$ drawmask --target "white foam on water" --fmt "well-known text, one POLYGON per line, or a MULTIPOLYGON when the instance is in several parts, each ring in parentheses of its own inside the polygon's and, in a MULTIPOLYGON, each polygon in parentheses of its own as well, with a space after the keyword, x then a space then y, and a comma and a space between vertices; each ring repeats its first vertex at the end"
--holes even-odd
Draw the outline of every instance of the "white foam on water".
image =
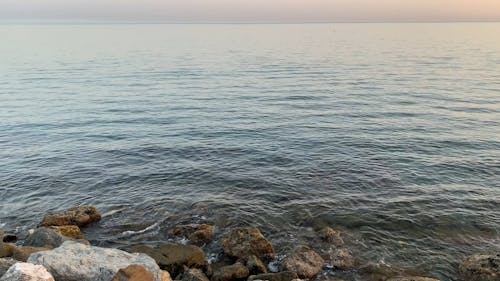
POLYGON ((136 235, 145 233, 149 231, 155 230, 159 230, 159 227, 160 223, 158 222, 155 223, 141 230, 135 231, 126 231, 120 234, 120 237, 128 237, 136 235))

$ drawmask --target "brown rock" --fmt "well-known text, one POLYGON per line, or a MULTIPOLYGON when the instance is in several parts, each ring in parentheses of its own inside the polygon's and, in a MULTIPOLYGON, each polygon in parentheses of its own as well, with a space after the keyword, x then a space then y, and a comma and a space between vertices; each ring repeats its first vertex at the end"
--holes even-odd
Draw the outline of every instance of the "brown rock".
POLYGON ((253 275, 264 273, 267 273, 267 269, 265 265, 259 258, 254 255, 252 255, 248 257, 248 259, 246 265, 248 269, 250 274, 253 275))
POLYGON ((324 260, 319 254, 307 247, 301 247, 295 251, 292 255, 284 259, 282 263, 283 270, 289 271, 296 272, 300 278, 311 278, 317 275, 322 269, 324 264, 324 260))
POLYGON ((275 258, 275 251, 272 245, 261 233, 259 229, 251 227, 245 228, 238 228, 233 230, 222 242, 224 253, 229 256, 242 259, 243 260, 247 260, 249 256, 254 255, 261 259, 271 258, 275 258))
POLYGON ((344 241, 341 237, 340 232, 333 229, 329 227, 324 228, 318 232, 318 236, 324 241, 332 244, 338 247, 340 247, 344 245, 344 241))
POLYGON ((187 225, 183 225, 177 226, 172 230, 172 234, 179 237, 184 237, 188 239, 193 243, 198 245, 202 245, 202 244, 211 242, 214 237, 214 226, 206 224, 191 224, 187 225))
POLYGON ((71 208, 65 211, 60 212, 46 215, 42 221, 41 226, 60 226, 75 225, 81 227, 100 220, 101 216, 97 209, 92 206, 81 206, 79 207, 71 208))
POLYGON ((387 281, 441 281, 438 279, 426 277, 412 276, 406 276, 404 277, 393 277, 386 280, 387 281))
POLYGON ((0 258, 11 257, 12 257, 14 250, 16 247, 16 245, 11 243, 0 243, 0 258))
POLYGON ((214 272, 212 277, 211 280, 214 281, 227 281, 238 280, 243 279, 249 276, 249 270, 244 265, 240 263, 238 263, 231 265, 222 267, 218 269, 214 272))
POLYGON ((488 255, 484 254, 478 255, 474 255, 466 258, 459 268, 459 272, 462 279, 466 281, 500 281, 500 253, 498 254, 488 255))
POLYGON ((119 270, 116 274, 113 279, 113 281, 154 281, 154 277, 145 267, 138 265, 130 265, 125 268, 119 270))
POLYGON ((200 270, 198 269, 187 269, 182 275, 182 281, 209 281, 208 277, 200 270))
POLYGON ((202 249, 196 246, 190 245, 165 244, 157 248, 153 248, 146 246, 137 246, 130 249, 131 252, 145 253, 153 258, 161 268, 167 271, 174 276, 176 276, 183 271, 183 267, 186 266, 192 268, 206 269, 208 262, 202 249))
POLYGON ((260 280, 277 281, 291 281, 298 278, 297 274, 294 272, 286 271, 282 271, 284 272, 274 273, 270 273, 255 275, 249 276, 248 281, 260 280))
POLYGON ((172 281, 172 279, 169 273, 169 272, 162 270, 160 270, 160 273, 161 281, 172 281))
POLYGON ((31 254, 38 252, 44 251, 51 250, 51 248, 43 247, 37 247, 24 246, 20 247, 16 247, 14 248, 12 257, 16 260, 24 262, 26 262, 31 254))
POLYGON ((354 268, 356 263, 355 259, 350 251, 346 249, 337 249, 332 256, 332 258, 331 262, 334 267, 341 270, 346 270, 354 268))
POLYGON ((82 239, 85 237, 84 236, 79 227, 75 225, 68 225, 64 226, 52 226, 49 228, 60 234, 66 237, 72 238, 75 239, 82 239))

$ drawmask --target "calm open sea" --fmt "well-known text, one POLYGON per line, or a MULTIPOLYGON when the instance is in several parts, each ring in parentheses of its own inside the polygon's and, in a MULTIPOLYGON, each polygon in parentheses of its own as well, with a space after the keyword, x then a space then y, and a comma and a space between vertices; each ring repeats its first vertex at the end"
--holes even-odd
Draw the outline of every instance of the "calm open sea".
MULTIPOLYGON (((258 225, 283 255, 293 245, 311 242, 315 229, 327 224, 345 232, 348 245, 361 260, 413 267, 453 281, 458 263, 465 255, 500 250, 500 23, 433 23, 425 24, 316 24, 290 25, 0 25, 0 227, 19 233, 36 226, 46 212, 83 204, 95 204, 106 214, 101 222, 85 231, 94 244, 121 246, 146 241, 154 244, 168 239, 167 228, 178 222, 209 222, 218 226, 218 240, 229 228, 244 225, 258 225)), ((209 253, 217 252, 218 246, 206 246, 209 253)))

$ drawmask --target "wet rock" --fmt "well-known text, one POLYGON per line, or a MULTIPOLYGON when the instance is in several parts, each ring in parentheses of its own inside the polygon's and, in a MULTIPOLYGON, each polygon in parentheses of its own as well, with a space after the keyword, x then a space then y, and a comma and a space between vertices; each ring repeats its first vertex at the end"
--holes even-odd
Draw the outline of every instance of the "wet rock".
POLYGON ((16 260, 20 261, 25 262, 27 261, 31 254, 43 251, 47 251, 51 249, 52 248, 42 247, 36 247, 22 246, 20 247, 16 247, 14 248, 12 257, 16 260))
POLYGON ((267 273, 267 269, 265 265, 259 258, 254 255, 252 255, 248 257, 248 259, 246 265, 248 269, 250 274, 254 275, 263 273, 267 273))
POLYGON ((356 261, 354 257, 350 251, 346 249, 336 249, 334 253, 331 258, 332 258, 331 263, 336 269, 345 270, 351 269, 355 267, 356 261))
POLYGON ((186 238, 195 244, 200 245, 211 242, 214 237, 214 226, 206 224, 191 224, 187 225, 183 225, 177 226, 171 231, 174 236, 182 237, 186 238))
POLYGON ((412 276, 407 276, 405 277, 393 277, 386 280, 387 281, 441 281, 438 279, 426 277, 412 276))
POLYGON ((274 273, 270 273, 255 275, 249 276, 248 281, 260 280, 277 281, 291 281, 297 279, 298 279, 298 275, 294 272, 286 271, 282 271, 284 272, 274 273))
POLYGON ((318 232, 318 236, 324 241, 332 244, 338 247, 344 246, 344 242, 339 231, 337 231, 329 227, 325 227, 318 232))
POLYGON ((9 269, 0 279, 0 281, 54 281, 53 277, 43 266, 26 263, 17 263, 12 266, 9 269))
POLYGON ((463 280, 470 281, 500 281, 500 252, 499 254, 489 255, 484 254, 480 255, 474 255, 466 258, 459 268, 460 275, 463 280))
POLYGON ((301 247, 295 251, 292 255, 284 259, 282 263, 283 270, 289 271, 296 272, 300 278, 310 278, 316 276, 322 269, 324 264, 324 260, 319 254, 307 247, 301 247))
POLYGON ((113 279, 112 281, 154 281, 154 277, 145 267, 138 265, 129 265, 128 267, 120 269, 116 274, 113 279))
POLYGON ((17 236, 12 234, 6 234, 5 236, 4 234, 2 241, 6 243, 13 243, 17 241, 17 236))
POLYGON ((16 260, 4 258, 0 258, 0 277, 3 276, 8 269, 17 262, 16 260))
POLYGON ((196 246, 190 245, 166 244, 157 248, 153 248, 146 246, 137 246, 130 249, 131 252, 143 253, 148 255, 153 258, 162 269, 166 270, 174 276, 176 276, 183 271, 183 266, 205 270, 208 264, 205 254, 202 249, 196 246))
POLYGON ((208 277, 200 270, 195 268, 187 270, 182 274, 182 281, 209 281, 208 277))
POLYGON ((40 226, 58 226, 75 225, 81 227, 100 220, 101 216, 97 209, 92 206, 81 206, 79 207, 71 208, 65 211, 60 212, 46 215, 42 221, 40 226))
POLYGON ((231 265, 222 267, 214 271, 213 275, 211 279, 213 281, 227 281, 238 280, 243 279, 249 276, 249 271, 246 266, 240 263, 238 263, 231 265))
POLYGON ((79 227, 75 225, 67 225, 65 226, 51 226, 50 229, 58 233, 63 236, 75 239, 81 239, 85 238, 79 227))
POLYGON ((272 245, 262 234, 259 229, 251 227, 246 228, 239 228, 232 230, 226 238, 222 242, 224 253, 229 256, 241 259, 246 261, 250 255, 254 255, 261 259, 275 258, 275 251, 272 245))
POLYGON ((36 253, 32 254, 28 260, 29 263, 42 265, 54 276, 56 280, 73 281, 107 281, 112 280, 116 273, 121 269, 133 264, 144 266, 154 277, 154 281, 161 281, 161 274, 158 266, 153 259, 143 254, 132 254, 116 249, 110 249, 91 246, 86 245, 72 241, 65 241, 61 246, 53 250, 36 253))
POLYGON ((67 240, 62 235, 51 229, 46 227, 42 227, 34 230, 32 234, 28 236, 24 242, 24 246, 39 247, 50 247, 55 248, 60 246, 63 242, 67 240))

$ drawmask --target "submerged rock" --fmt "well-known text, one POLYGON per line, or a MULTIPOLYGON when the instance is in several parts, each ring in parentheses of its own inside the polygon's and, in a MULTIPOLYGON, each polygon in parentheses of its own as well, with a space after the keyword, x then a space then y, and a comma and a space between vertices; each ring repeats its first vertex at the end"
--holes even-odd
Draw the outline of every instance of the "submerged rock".
POLYGON ((53 277, 43 266, 26 263, 17 263, 12 266, 9 269, 0 279, 0 281, 54 281, 53 277))
POLYGON ((200 245, 211 242, 214 238, 214 226, 206 224, 190 224, 188 225, 183 225, 177 226, 172 230, 172 234, 176 236, 186 238, 195 244, 200 245))
POLYGON ((324 260, 319 254, 307 247, 302 247, 294 251, 292 255, 284 259, 282 263, 283 270, 289 271, 296 272, 300 278, 311 278, 317 275, 322 269, 324 264, 324 260))
POLYGON ((40 226, 60 226, 75 225, 81 227, 100 220, 101 216, 97 209, 92 206, 81 206, 79 207, 71 208, 65 211, 60 212, 46 215, 42 221, 40 226))
POLYGON ((146 246, 137 246, 130 249, 131 252, 143 253, 153 258, 160 267, 168 271, 174 276, 176 276, 183 271, 183 267, 186 266, 190 268, 197 268, 205 270, 208 264, 205 254, 202 249, 196 246, 190 245, 166 244, 157 248, 153 248, 146 246))
POLYGON ((111 281, 154 281, 154 277, 145 267, 138 265, 129 265, 128 267, 120 269, 113 278, 113 280, 111 281))
POLYGON ((243 279, 249 276, 249 270, 244 265, 240 263, 236 263, 236 264, 221 267, 215 271, 214 271, 213 275, 211 279, 213 281, 227 281, 238 280, 243 279))
POLYGON ((459 268, 460 275, 464 281, 500 281, 500 254, 490 255, 483 254, 485 255, 474 255, 466 258, 459 268))
POLYGON ((440 280, 430 277, 426 276, 420 271, 414 269, 404 268, 387 264, 379 263, 368 263, 359 268, 358 272, 360 273, 364 280, 371 281, 413 281, 438 281, 440 280))
POLYGON ((260 259, 275 258, 275 251, 272 245, 262 234, 259 229, 252 227, 247 227, 245 228, 239 228, 232 230, 226 238, 222 242, 224 253, 229 256, 245 260, 246 261, 250 255, 254 255, 260 259))
POLYGON ((0 277, 3 276, 8 269, 18 261, 8 258, 10 259, 4 258, 0 258, 0 277))
POLYGON ((112 280, 116 273, 121 269, 133 264, 144 266, 149 272, 153 274, 155 281, 161 281, 161 273, 159 268, 153 259, 143 254, 132 254, 116 249, 109 249, 91 246, 71 241, 65 241, 61 246, 53 250, 32 254, 27 261, 30 263, 42 265, 54 276, 56 280, 73 281, 107 281, 112 280))
POLYGON ((75 239, 81 239, 85 238, 79 227, 75 225, 66 225, 64 226, 51 226, 50 229, 51 229, 63 236, 75 239))
POLYGON ((344 246, 344 242, 339 231, 337 231, 329 227, 325 227, 318 232, 318 236, 324 241, 332 244, 338 247, 344 246))
POLYGON ((260 280, 277 281, 291 281, 297 279, 298 279, 298 275, 294 272, 286 271, 282 271, 284 272, 274 273, 270 273, 255 275, 249 276, 248 281, 260 280))
POLYGON ((208 277, 200 270, 195 268, 191 269, 189 269, 184 272, 181 279, 183 281, 209 281, 208 277))
POLYGON ((267 269, 265 265, 259 258, 254 255, 252 255, 248 257, 248 259, 246 265, 248 269, 250 274, 254 275, 263 273, 267 273, 267 269))
POLYGON ((350 251, 346 249, 336 249, 334 253, 331 258, 331 263, 336 269, 345 270, 351 269, 355 267, 356 261, 354 257, 350 251))

